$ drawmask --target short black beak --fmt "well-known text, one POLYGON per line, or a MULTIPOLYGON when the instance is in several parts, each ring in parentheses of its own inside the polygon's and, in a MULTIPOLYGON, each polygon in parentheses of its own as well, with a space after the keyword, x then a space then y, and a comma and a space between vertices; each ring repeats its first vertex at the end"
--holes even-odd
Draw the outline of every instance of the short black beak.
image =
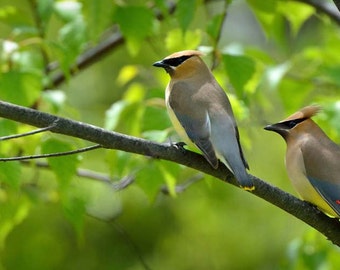
POLYGON ((160 61, 158 61, 153 64, 153 66, 157 67, 161 67, 164 68, 168 66, 165 64, 164 63, 162 60, 160 61))
POLYGON ((272 131, 276 131, 277 129, 276 125, 274 124, 270 125, 268 125, 264 127, 265 130, 272 131))
POLYGON ((287 128, 279 122, 280 123, 277 123, 265 126, 264 129, 266 130, 275 132, 279 134, 284 138, 288 137, 287 136, 288 133, 289 135, 289 130, 287 130, 287 128))

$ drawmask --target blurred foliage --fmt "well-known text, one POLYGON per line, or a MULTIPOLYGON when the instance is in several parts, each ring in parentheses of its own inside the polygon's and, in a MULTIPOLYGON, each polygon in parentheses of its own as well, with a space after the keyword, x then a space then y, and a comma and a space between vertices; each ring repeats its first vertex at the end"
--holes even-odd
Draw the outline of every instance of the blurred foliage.
MULTIPOLYGON (((262 131, 262 127, 269 122, 277 122, 307 104, 318 103, 325 109, 315 119, 332 139, 340 143, 340 105, 339 101, 340 43, 339 26, 330 17, 315 10, 307 4, 294 1, 256 0, 195 1, 191 0, 168 1, 164 0, 0 0, 0 99, 94 124, 116 131, 160 142, 177 140, 167 115, 163 100, 165 87, 169 79, 166 73, 151 67, 152 63, 175 51, 186 49, 199 49, 206 53, 204 59, 214 70, 214 74, 229 96, 240 128, 241 138, 252 173, 294 194, 284 169, 283 158, 285 146, 280 137, 262 131), (84 70, 71 70, 76 60, 107 38, 120 32, 124 39, 122 43, 112 48, 111 53, 84 70), (60 72, 66 75, 66 83, 54 85, 53 77, 60 72)), ((190 186, 182 193, 176 193, 176 187, 198 175, 196 171, 172 163, 115 151, 98 150, 81 155, 53 158, 41 163, 31 161, 27 163, 9 162, 0 164, 0 269, 286 269, 337 269, 340 251, 317 232, 276 208, 257 198, 209 177, 190 186), (135 183, 119 192, 113 186, 126 176, 134 177, 135 183), (101 173, 111 178, 110 182, 101 180, 89 172, 101 173), (79 169, 85 168, 87 177, 78 177, 79 169), (162 194, 165 185, 168 192, 162 194)), ((66 151, 82 147, 87 143, 72 138, 45 133, 1 142, 0 155, 6 157, 66 151)), ((25 132, 34 128, 0 118, 0 136, 25 132)))

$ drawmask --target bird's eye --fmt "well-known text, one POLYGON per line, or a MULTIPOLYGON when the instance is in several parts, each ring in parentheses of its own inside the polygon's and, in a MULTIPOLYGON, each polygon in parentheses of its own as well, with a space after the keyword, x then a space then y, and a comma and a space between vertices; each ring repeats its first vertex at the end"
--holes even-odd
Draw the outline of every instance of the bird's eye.
POLYGON ((284 125, 289 129, 292 129, 293 128, 298 124, 302 122, 308 118, 299 118, 301 119, 296 119, 287 121, 282 123, 284 125))

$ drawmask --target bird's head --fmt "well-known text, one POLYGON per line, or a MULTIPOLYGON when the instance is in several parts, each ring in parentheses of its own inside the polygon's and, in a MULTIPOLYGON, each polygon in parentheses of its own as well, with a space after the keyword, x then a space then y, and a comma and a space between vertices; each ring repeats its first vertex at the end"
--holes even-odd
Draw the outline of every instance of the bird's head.
POLYGON ((264 128, 266 130, 273 131, 279 134, 285 139, 286 139, 295 131, 299 132, 304 129, 304 125, 306 126, 307 123, 312 122, 311 117, 312 117, 318 113, 321 109, 321 107, 316 105, 312 105, 303 108, 300 110, 296 112, 287 118, 279 122, 274 124, 268 125, 264 128))
POLYGON ((193 73, 197 72, 200 67, 206 67, 204 63, 200 57, 204 54, 195 50, 187 50, 183 51, 177 52, 166 57, 162 60, 155 62, 152 66, 164 68, 167 73, 173 78, 190 77, 193 73))

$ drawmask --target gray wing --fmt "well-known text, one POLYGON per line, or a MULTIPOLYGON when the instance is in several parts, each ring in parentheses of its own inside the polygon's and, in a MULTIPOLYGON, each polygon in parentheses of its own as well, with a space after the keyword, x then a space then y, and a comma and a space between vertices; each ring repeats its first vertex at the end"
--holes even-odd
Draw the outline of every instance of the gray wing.
POLYGON ((190 89, 190 85, 183 83, 176 83, 173 87, 171 92, 169 96, 169 105, 174 112, 178 120, 181 124, 186 132, 191 141, 202 151, 205 157, 212 167, 217 168, 218 166, 218 160, 213 146, 210 139, 211 128, 210 125, 210 121, 207 110, 204 109, 204 105, 197 102, 194 97, 195 91, 194 89, 190 89))
POLYGON ((311 177, 307 177, 310 182, 317 191, 321 196, 338 215, 340 216, 340 182, 339 184, 331 183, 326 181, 322 181, 318 179, 311 177))
POLYGON ((320 195, 340 217, 340 147, 331 141, 327 139, 322 145, 319 140, 317 143, 314 138, 311 139, 313 147, 304 147, 303 151, 303 155, 306 171, 307 177, 310 182, 315 189, 320 195))

